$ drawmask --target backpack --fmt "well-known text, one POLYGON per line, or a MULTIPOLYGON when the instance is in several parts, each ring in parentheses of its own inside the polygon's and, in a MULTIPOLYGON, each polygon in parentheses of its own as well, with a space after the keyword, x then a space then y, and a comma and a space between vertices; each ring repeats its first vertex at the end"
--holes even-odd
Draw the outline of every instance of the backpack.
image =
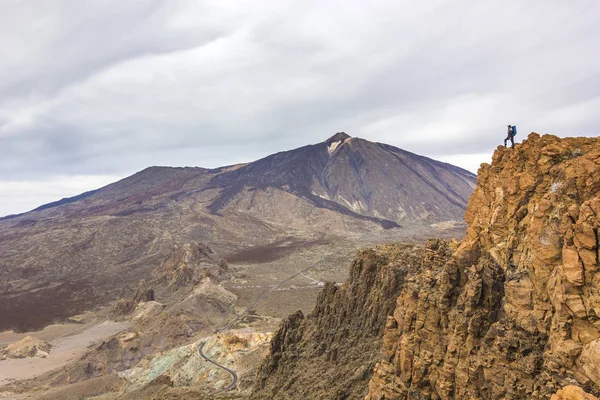
POLYGON ((512 135, 515 136, 516 136, 517 132, 517 130, 516 126, 512 126, 512 135))

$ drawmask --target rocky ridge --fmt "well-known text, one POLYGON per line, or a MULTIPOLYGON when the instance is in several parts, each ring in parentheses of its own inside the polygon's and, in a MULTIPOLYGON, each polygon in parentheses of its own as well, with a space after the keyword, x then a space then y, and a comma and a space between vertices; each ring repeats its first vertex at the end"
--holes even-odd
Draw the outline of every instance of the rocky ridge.
POLYGON ((91 349, 78 361, 53 374, 43 383, 54 387, 64 384, 66 380, 69 384, 134 369, 141 362, 183 345, 196 341, 198 336, 205 335, 211 332, 234 312, 235 295, 221 286, 219 282, 229 277, 225 270, 227 266, 221 262, 212 249, 201 243, 187 243, 174 246, 153 274, 154 278, 147 282, 143 279, 130 297, 119 299, 113 308, 113 318, 132 322, 130 328, 91 349))
MULTIPOLYGON (((368 400, 401 399, 547 399, 561 387, 575 384, 592 393, 600 393, 600 268, 599 261, 600 175, 600 138, 561 138, 533 133, 514 149, 497 148, 491 165, 483 164, 478 175, 478 187, 471 198, 465 216, 468 226, 467 235, 446 262, 428 264, 415 280, 406 284, 397 300, 396 308, 385 327, 383 357, 377 365, 369 385, 368 400)), ((594 398, 589 396, 573 397, 567 388, 552 398, 594 398)))
POLYGON ((260 367, 252 395, 253 399, 275 398, 282 399, 356 399, 364 397, 374 364, 378 357, 384 324, 406 279, 418 271, 422 256, 430 253, 429 247, 435 247, 437 242, 431 242, 424 251, 420 245, 387 245, 359 251, 350 268, 350 275, 346 282, 340 286, 328 282, 320 294, 314 311, 306 317, 299 311, 285 320, 272 339, 270 354, 260 367))

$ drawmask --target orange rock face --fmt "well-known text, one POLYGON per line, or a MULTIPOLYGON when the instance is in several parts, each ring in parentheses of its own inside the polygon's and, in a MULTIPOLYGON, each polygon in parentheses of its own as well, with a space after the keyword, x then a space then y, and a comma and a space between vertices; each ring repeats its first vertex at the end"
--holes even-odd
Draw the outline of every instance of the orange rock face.
MULTIPOLYGON (((547 399, 559 388, 576 382, 590 392, 600 392, 600 280, 599 257, 600 197, 600 138, 561 138, 533 133, 515 149, 497 148, 491 165, 483 164, 478 173, 478 186, 470 200, 465 216, 468 226, 467 236, 444 264, 434 263, 403 289, 392 318, 387 321, 383 343, 384 359, 376 365, 366 399, 547 399)), ((556 399, 586 398, 555 394, 556 399)))
POLYGON ((580 388, 576 386, 568 386, 558 391, 556 394, 552 396, 550 400, 598 400, 598 398, 592 395, 587 393, 580 388))

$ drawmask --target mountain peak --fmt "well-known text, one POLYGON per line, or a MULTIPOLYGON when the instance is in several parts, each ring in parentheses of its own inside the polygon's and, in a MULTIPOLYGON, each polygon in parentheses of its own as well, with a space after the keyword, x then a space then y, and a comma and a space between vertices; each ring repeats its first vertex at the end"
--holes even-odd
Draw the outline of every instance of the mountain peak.
POLYGON ((350 138, 352 137, 344 132, 337 132, 336 134, 332 136, 324 142, 328 145, 334 142, 339 141, 343 141, 346 139, 350 138))

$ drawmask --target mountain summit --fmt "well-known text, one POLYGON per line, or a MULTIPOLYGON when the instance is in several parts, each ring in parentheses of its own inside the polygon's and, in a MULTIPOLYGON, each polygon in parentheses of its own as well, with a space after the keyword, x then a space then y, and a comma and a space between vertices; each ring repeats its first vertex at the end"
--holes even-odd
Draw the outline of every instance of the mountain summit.
POLYGON ((470 195, 475 187, 476 178, 474 174, 460 168, 411 153, 392 146, 352 137, 340 131, 324 142, 278 153, 236 169, 219 174, 210 181, 209 187, 222 189, 209 208, 214 213, 218 213, 231 202, 246 191, 263 190, 270 188, 286 191, 309 201, 316 206, 327 208, 358 217, 370 217, 388 222, 387 227, 398 223, 421 221, 461 220, 470 195))
POLYGON ((340 252, 350 252, 348 243, 367 237, 376 242, 378 235, 386 240, 427 235, 433 223, 447 220, 462 221, 468 198, 475 186, 475 176, 468 171, 384 144, 371 142, 339 132, 323 142, 277 153, 254 162, 213 169, 151 167, 103 188, 42 206, 30 212, 0 220, 0 330, 10 328, 26 329, 42 327, 49 322, 108 302, 120 296, 123 288, 136 286, 140 279, 147 279, 174 246, 195 242, 207 243, 218 253, 246 263, 249 253, 263 261, 292 254, 294 248, 309 252, 326 242, 329 251, 336 251, 331 243, 336 243, 340 252))

